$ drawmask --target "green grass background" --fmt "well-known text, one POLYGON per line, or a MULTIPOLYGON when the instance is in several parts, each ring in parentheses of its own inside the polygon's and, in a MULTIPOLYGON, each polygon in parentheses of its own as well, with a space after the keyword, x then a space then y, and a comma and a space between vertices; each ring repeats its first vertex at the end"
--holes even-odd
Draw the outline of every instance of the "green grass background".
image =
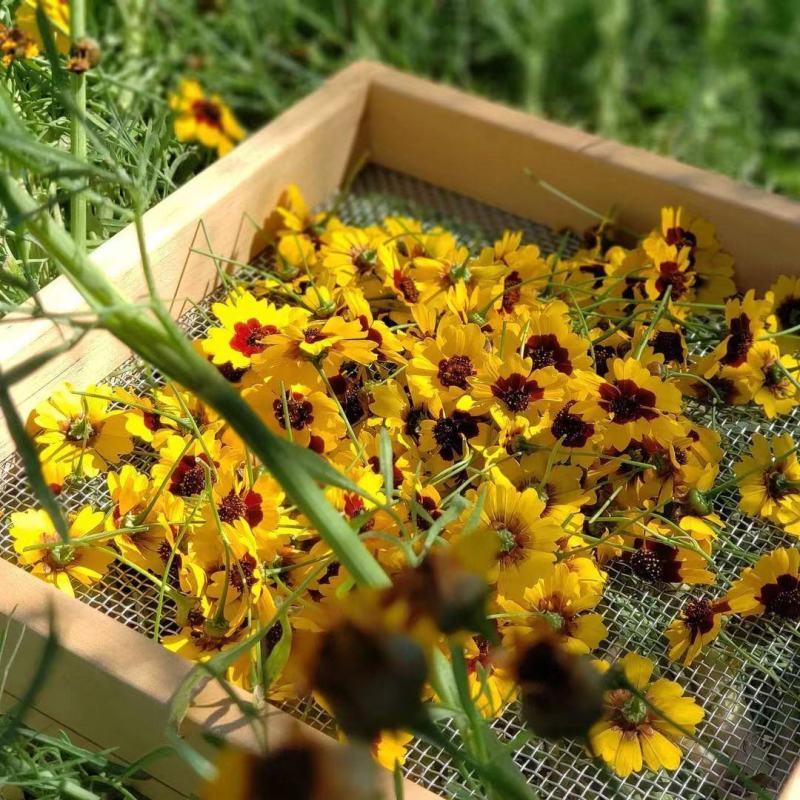
MULTIPOLYGON (((800 2, 796 0, 92 0, 89 27, 102 46, 103 62, 89 74, 89 123, 103 149, 89 145, 96 160, 111 159, 141 178, 148 205, 155 203, 212 161, 214 154, 174 141, 166 98, 181 76, 192 76, 228 101, 247 128, 254 131, 349 61, 370 57, 571 124, 791 195, 800 195, 800 2)), ((53 97, 47 62, 17 64, 4 76, 33 138, 68 149, 68 110, 53 97)), ((98 244, 131 220, 130 208, 114 186, 91 181, 90 243, 98 244)), ((38 195, 65 217, 69 192, 82 184, 28 177, 38 195)), ((27 255, 36 284, 48 281, 53 269, 33 252, 27 255)), ((2 241, 11 267, 20 259, 19 244, 11 235, 2 241)), ((0 20, 11 20, 18 0, 0 0, 0 20)), ((14 301, 14 291, 5 290, 5 302, 14 301)))

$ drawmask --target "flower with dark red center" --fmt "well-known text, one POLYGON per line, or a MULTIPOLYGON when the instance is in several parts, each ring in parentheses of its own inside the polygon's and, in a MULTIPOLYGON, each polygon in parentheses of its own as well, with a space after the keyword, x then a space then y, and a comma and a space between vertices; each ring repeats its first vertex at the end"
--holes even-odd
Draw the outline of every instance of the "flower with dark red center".
POLYGON ((393 276, 393 282, 395 287, 402 295, 405 301, 411 304, 418 302, 420 294, 413 279, 409 276, 403 276, 400 270, 395 270, 393 276))
POLYGON ((522 280, 518 272, 515 270, 505 277, 504 282, 504 289, 501 308, 504 313, 511 313, 521 297, 521 288, 522 280))
POLYGON ((678 299, 686 294, 691 285, 690 274, 680 269, 678 263, 671 261, 667 261, 659 263, 659 276, 656 280, 656 288, 659 294, 659 298, 662 298, 668 287, 671 287, 670 297, 673 301, 678 299))
POLYGON ((569 411, 576 402, 572 399, 564 405, 555 416, 551 429, 552 434, 556 440, 560 440, 562 445, 566 447, 577 448, 584 447, 595 431, 594 425, 585 421, 579 416, 569 411))
POLYGON ((243 590, 244 586, 251 587, 256 583, 257 579, 256 570, 258 565, 256 559, 249 553, 245 553, 238 563, 231 566, 229 576, 230 584, 236 588, 240 593, 243 590))
POLYGON ((745 362, 749 351, 753 343, 753 334, 750 327, 750 319, 747 314, 743 313, 730 321, 729 328, 730 332, 725 345, 725 352, 719 362, 731 366, 739 366, 745 362))
POLYGON ((659 413, 656 407, 656 396, 652 391, 640 388, 635 382, 629 379, 623 379, 614 384, 604 383, 600 388, 600 398, 599 405, 611 416, 614 423, 623 424, 642 419, 650 421, 656 418, 659 413))
POLYGON ((608 366, 607 361, 617 355, 616 351, 614 347, 600 344, 601 345, 594 345, 593 348, 596 371, 598 375, 605 376, 608 371, 608 366))
POLYGON ((775 314, 780 322, 780 330, 786 330, 800 325, 800 297, 794 296, 788 296, 781 302, 775 310, 775 314))
MULTIPOLYGON (((442 513, 433 497, 423 496, 415 492, 415 502, 424 509, 430 519, 434 521, 440 517, 442 513)), ((421 530, 428 530, 433 523, 422 515, 417 515, 417 527, 421 530)))
POLYGON ((715 614, 714 607, 710 601, 706 599, 693 600, 686 604, 682 613, 682 617, 690 632, 690 636, 692 641, 700 635, 710 632, 714 625, 714 620, 715 614))
POLYGON ((169 489, 172 494, 182 497, 194 496, 201 493, 205 489, 206 481, 206 472, 209 462, 205 454, 200 454, 199 456, 185 455, 180 459, 171 476, 169 489))
POLYGON ((561 373, 568 375, 572 373, 572 364, 568 350, 561 346, 556 334, 546 334, 532 335, 527 340, 524 347, 524 356, 531 359, 533 363, 533 369, 540 369, 548 366, 552 366, 561 373))
POLYGON ((649 344, 655 353, 662 355, 667 363, 683 363, 686 357, 686 353, 682 337, 679 332, 671 331, 659 331, 650 339, 649 344))
POLYGON ((697 240, 694 233, 681 227, 678 226, 669 228, 665 233, 664 237, 667 244, 679 248, 688 248, 690 252, 690 264, 697 244, 697 240))
POLYGON ((524 376, 518 373, 514 373, 506 378, 498 377, 497 381, 491 387, 492 394, 502 402, 511 412, 522 412, 526 410, 532 401, 540 400, 544 395, 544 391, 535 380, 529 380, 524 376))
POLYGON ((362 420, 368 413, 369 406, 367 395, 363 388, 363 381, 358 377, 354 378, 349 375, 341 373, 330 378, 330 383, 349 422, 354 425, 362 420))
POLYGON ((247 509, 243 500, 233 489, 220 501, 218 508, 219 517, 222 522, 231 523, 240 518, 245 516, 247 509))
POLYGON ((800 620, 800 578, 794 575, 784 574, 778 577, 775 583, 765 584, 761 589, 759 600, 769 612, 790 620, 800 620))
POLYGON ((625 553, 624 558, 628 563, 635 575, 645 580, 656 583, 664 582, 669 583, 682 583, 684 578, 681 572, 681 563, 678 549, 662 542, 644 541, 637 539, 633 546, 637 548, 635 553, 625 553))
POLYGON ((202 123, 222 130, 222 111, 219 105, 210 100, 204 99, 197 99, 192 103, 191 108, 192 113, 198 123, 202 123))
POLYGON ((302 393, 293 391, 286 394, 285 408, 283 398, 278 398, 273 401, 273 412, 276 420, 284 430, 287 426, 287 418, 292 429, 298 431, 312 424, 314 420, 314 409, 312 404, 302 393))
POLYGON ((450 387, 455 386, 463 390, 469 389, 468 378, 476 375, 477 373, 473 366, 471 359, 465 355, 455 355, 448 358, 443 358, 439 361, 437 378, 444 387, 450 387))
POLYGON ((215 365, 222 376, 231 383, 237 384, 247 372, 247 368, 235 368, 230 361, 220 365, 215 365))
POLYGON ((454 411, 450 417, 440 417, 436 422, 433 429, 433 436, 439 451, 440 456, 445 460, 452 461, 462 457, 464 453, 464 440, 477 436, 479 432, 478 419, 466 412, 454 411))
POLYGON ((424 405, 412 406, 406 413, 404 418, 405 422, 403 432, 412 439, 415 443, 419 443, 421 431, 421 424, 423 420, 430 419, 430 413, 424 405))
POLYGON ((234 334, 229 343, 231 348, 249 357, 254 354, 263 352, 265 346, 261 340, 266 336, 275 334, 279 331, 272 325, 262 325, 256 318, 251 318, 244 322, 235 322, 234 327, 234 334))
POLYGON ((303 332, 304 341, 308 344, 312 344, 327 338, 327 336, 320 327, 311 326, 313 327, 306 328, 303 332))

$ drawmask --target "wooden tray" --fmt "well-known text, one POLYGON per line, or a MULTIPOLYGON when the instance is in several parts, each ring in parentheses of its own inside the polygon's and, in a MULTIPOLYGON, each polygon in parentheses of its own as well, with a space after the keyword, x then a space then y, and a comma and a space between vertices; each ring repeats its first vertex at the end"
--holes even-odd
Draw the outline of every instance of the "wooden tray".
MULTIPOLYGON (((311 205, 321 202, 335 193, 353 164, 366 157, 373 162, 558 229, 568 226, 581 230, 595 221, 589 215, 552 195, 525 175, 526 168, 593 209, 615 208, 621 226, 648 231, 663 205, 684 205, 714 221, 720 238, 736 259, 738 286, 764 289, 778 274, 796 272, 800 238, 800 204, 676 162, 528 115, 370 62, 357 61, 150 211, 145 218, 148 246, 159 291, 168 299, 177 294, 176 317, 189 301, 199 301, 213 287, 217 273, 210 258, 190 253, 202 219, 215 252, 245 262, 264 245, 256 225, 267 219, 284 187, 296 182, 311 205)), ((55 675, 38 697, 29 722, 39 728, 64 728, 79 741, 98 747, 116 747, 120 758, 131 762, 163 742, 170 697, 192 666, 117 621, 52 589, 6 561, 0 560, 0 619, 11 617, 29 627, 7 688, 16 697, 23 691, 47 630, 48 608, 55 610, 61 644, 55 675)), ((124 363, 130 352, 109 335, 95 331, 39 372, 14 387, 13 396, 24 415, 66 379, 79 386, 99 379, 124 363)), ((128 227, 96 250, 93 257, 131 299, 146 298, 134 231, 128 227)), ((47 320, 20 322, 11 316, 0 325, 0 362, 6 367, 60 342, 65 332, 47 320)), ((208 685, 187 720, 195 742, 202 728, 213 729, 248 747, 254 743, 222 688, 208 685)), ((175 758, 154 763, 144 791, 155 799, 187 796, 196 782, 186 764, 175 758)), ((73 313, 85 307, 64 277, 41 290, 40 301, 51 312, 73 313)), ((800 797, 800 772, 784 786, 783 800, 800 797)), ((435 797, 426 790, 407 781, 405 796, 410 800, 435 797)), ((14 451, 4 425, 0 431, 0 462, 14 451)), ((290 724, 286 714, 277 711, 272 718, 276 733, 290 724)))

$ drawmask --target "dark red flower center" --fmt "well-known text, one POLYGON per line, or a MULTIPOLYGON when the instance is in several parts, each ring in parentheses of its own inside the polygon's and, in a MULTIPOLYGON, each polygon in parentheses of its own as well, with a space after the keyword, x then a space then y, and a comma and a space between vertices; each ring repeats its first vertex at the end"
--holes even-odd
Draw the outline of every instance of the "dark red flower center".
POLYGON ((529 380, 519 373, 514 373, 507 378, 499 377, 496 383, 491 386, 492 394, 502 402, 511 412, 521 412, 527 409, 531 402, 540 399, 544 396, 544 391, 535 380, 529 380))
POLYGON ((300 392, 291 392, 286 395, 285 408, 283 398, 276 398, 273 402, 273 410, 275 418, 283 429, 287 429, 287 418, 292 429, 299 430, 311 425, 314 420, 314 411, 312 403, 300 392))
POLYGON ((320 327, 309 327, 303 331, 304 341, 308 344, 312 344, 327 338, 327 334, 324 333, 320 327))
POLYGON ((473 367, 471 359, 465 355, 455 355, 448 358, 444 358, 439 361, 438 368, 438 380, 445 387, 450 387, 455 386, 463 390, 468 390, 468 384, 467 379, 477 374, 477 372, 473 367))
POLYGON ((730 332, 727 339, 725 353, 720 360, 724 364, 732 366, 739 366, 745 362, 749 351, 753 343, 753 336, 750 326, 750 320, 747 314, 743 313, 730 321, 730 332))
POLYGON ((571 413, 570 410, 576 401, 569 401, 555 416, 551 430, 552 435, 566 447, 577 448, 584 447, 589 439, 593 435, 595 430, 594 425, 585 421, 579 416, 571 413))
POLYGON ((247 509, 243 499, 232 489, 219 503, 218 513, 221 521, 231 523, 240 518, 245 516, 247 509))
POLYGON ((672 300, 676 300, 683 296, 687 291, 690 284, 689 280, 690 276, 687 272, 680 270, 679 266, 676 262, 670 261, 664 261, 659 266, 659 276, 656 281, 656 287, 659 293, 659 298, 662 298, 667 288, 671 286, 671 291, 670 296, 672 300))
POLYGON ((433 430, 433 437, 439 449, 439 453, 444 460, 453 461, 463 456, 464 450, 464 440, 478 436, 479 430, 477 418, 466 412, 456 411, 451 416, 438 418, 433 430))
POLYGON ((560 372, 568 375, 572 373, 572 365, 568 350, 561 346, 555 334, 531 335, 525 344, 524 351, 524 356, 531 359, 533 363, 533 369, 540 369, 549 366, 553 366, 560 372))
POLYGON ((668 245, 675 246, 679 248, 689 248, 693 254, 697 244, 697 240, 694 233, 681 227, 678 226, 667 229, 665 236, 665 240, 668 245))
POLYGON ((268 335, 272 335, 278 332, 277 328, 272 325, 262 325, 256 318, 251 318, 244 322, 237 322, 234 326, 234 334, 229 343, 231 348, 248 356, 264 351, 265 347, 261 340, 268 335))
POLYGON ((395 270, 393 276, 394 287, 401 293, 405 301, 412 304, 418 302, 419 298, 419 292, 413 280, 410 276, 404 276, 399 270, 395 270))
POLYGON ((788 574, 779 575, 776 583, 767 584, 762 587, 759 599, 768 611, 790 620, 800 620, 800 577, 788 574))
POLYGON ((682 337, 678 332, 668 331, 659 331, 650 339, 649 343, 655 353, 662 355, 667 363, 682 363, 685 359, 685 350, 682 337))
POLYGON ((251 554, 247 553, 238 561, 238 564, 233 564, 230 569, 230 584, 236 588, 240 593, 243 589, 244 585, 251 587, 256 583, 257 578, 256 573, 257 563, 255 558, 251 554))
POLYGON ((683 618, 686 625, 690 631, 692 642, 699 635, 707 633, 712 630, 714 623, 714 609, 712 603, 706 599, 689 601, 683 609, 683 618))
POLYGON ((222 111, 219 105, 207 99, 198 99, 192 102, 191 109, 197 123, 203 123, 222 130, 222 111))
POLYGON ((649 390, 640 388, 635 382, 629 379, 623 379, 614 384, 605 383, 600 388, 600 399, 599 404, 606 412, 612 415, 612 421, 619 424, 633 422, 639 419, 654 420, 658 415, 655 394, 649 390))
POLYGON ((187 497, 196 495, 204 490, 206 483, 206 471, 209 461, 205 453, 198 456, 190 455, 184 455, 178 463, 172 474, 170 482, 170 492, 176 496, 187 497))
POLYGON ((412 406, 405 415, 404 433, 418 443, 421 432, 421 424, 423 420, 431 418, 426 406, 421 405, 419 406, 412 406))
POLYGON ((502 301, 502 310, 506 313, 511 313, 521 297, 521 288, 522 280, 518 272, 515 270, 505 277, 504 282, 504 289, 502 301))

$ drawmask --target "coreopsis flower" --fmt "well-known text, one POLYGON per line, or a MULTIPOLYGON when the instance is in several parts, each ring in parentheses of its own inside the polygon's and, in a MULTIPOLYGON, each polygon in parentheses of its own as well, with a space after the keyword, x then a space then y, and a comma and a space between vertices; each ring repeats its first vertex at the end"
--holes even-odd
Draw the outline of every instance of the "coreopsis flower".
POLYGON ((750 350, 746 364, 740 369, 753 373, 749 380, 753 393, 753 402, 762 407, 767 418, 771 419, 788 413, 800 403, 800 389, 798 389, 798 373, 800 362, 789 354, 781 354, 778 345, 772 342, 762 341, 756 343, 750 350))
MULTIPOLYGON (((654 583, 683 584, 711 584, 715 582, 715 574, 710 571, 708 561, 694 549, 678 544, 672 544, 661 539, 633 537, 629 543, 633 550, 623 552, 622 560, 627 563, 634 574, 643 580, 654 583)), ((649 527, 666 538, 672 535, 672 529, 652 521, 649 527)))
POLYGON ((776 335, 775 340, 783 353, 794 353, 800 350, 800 330, 792 330, 800 326, 800 278, 785 275, 779 277, 771 286, 765 297, 770 303, 770 315, 768 319, 768 328, 776 335), (790 330, 794 332, 783 334, 790 330))
POLYGON ((20 28, 10 27, 0 24, 0 50, 3 65, 7 67, 17 60, 31 59, 39 55, 40 49, 34 38, 20 28))
POLYGON ((478 634, 470 638, 464 643, 469 693, 479 712, 486 718, 497 718, 517 698, 518 688, 506 665, 498 658, 493 655, 493 650, 487 638, 478 634))
POLYGON ((720 364, 730 367, 739 367, 747 362, 748 356, 757 341, 766 331, 766 325, 771 305, 769 300, 756 300, 754 290, 749 290, 742 300, 734 299, 725 303, 725 315, 728 334, 714 351, 714 357, 720 364))
POLYGON ((105 528, 110 531, 122 531, 130 527, 130 532, 115 533, 112 540, 125 559, 161 575, 173 547, 172 534, 173 526, 178 527, 184 520, 185 509, 182 499, 168 492, 158 493, 158 487, 145 475, 126 463, 118 472, 108 472, 107 483, 112 504, 111 513, 106 517, 105 528))
POLYGON ((176 497, 197 499, 206 491, 209 483, 213 485, 217 481, 220 456, 220 444, 212 435, 204 434, 201 439, 186 440, 177 434, 169 438, 159 452, 159 460, 151 467, 151 476, 157 486, 164 486, 166 491, 176 497))
POLYGON ((798 521, 800 517, 800 463, 797 458, 795 441, 788 433, 769 438, 757 433, 753 435, 751 452, 733 466, 740 494, 739 508, 746 514, 764 517, 779 525, 789 525, 798 521))
POLYGON ((740 577, 731 587, 726 596, 726 600, 732 612, 745 616, 757 615, 767 613, 793 621, 800 620, 800 550, 793 548, 779 548, 762 556, 754 566, 745 568, 740 577))
POLYGON ((496 582, 499 593, 507 597, 522 597, 526 588, 548 574, 555 560, 557 541, 564 535, 564 531, 557 523, 542 517, 545 505, 534 489, 530 488, 520 492, 510 487, 490 484, 487 488, 481 507, 479 527, 494 533, 498 541, 498 549, 490 576, 490 581, 496 582))
POLYGON ((562 374, 569 376, 576 370, 590 369, 591 365, 588 342, 573 331, 570 319, 568 306, 560 300, 534 305, 525 309, 525 315, 520 318, 518 338, 523 356, 531 361, 534 370, 552 367, 562 374))
POLYGON ((237 143, 245 138, 246 133, 229 108, 218 95, 207 96, 197 80, 182 79, 176 92, 171 94, 169 98, 170 108, 176 113, 174 125, 177 139, 182 142, 198 141, 205 147, 216 150, 220 158, 232 150, 237 143))
POLYGON ((579 400, 575 407, 575 414, 587 410, 599 412, 603 436, 607 446, 622 452, 632 440, 649 436, 661 441, 669 441, 680 429, 673 416, 681 411, 681 395, 678 389, 650 374, 635 358, 613 359, 604 379, 593 373, 582 372, 580 378, 589 394, 586 400, 579 400))
POLYGON ((28 37, 34 41, 40 50, 44 47, 41 37, 36 16, 37 8, 41 7, 51 25, 57 49, 63 54, 68 53, 70 48, 70 5, 69 0, 22 0, 17 9, 15 17, 16 26, 28 37))
POLYGON ((318 377, 309 385, 298 383, 281 384, 274 382, 256 385, 244 393, 245 398, 268 427, 276 433, 304 447, 308 447, 319 453, 332 451, 346 433, 346 426, 335 400, 329 397, 318 377))
POLYGON ((83 394, 74 391, 71 384, 66 383, 34 409, 29 416, 27 427, 40 450, 40 460, 44 463, 53 462, 64 466, 72 473, 93 477, 110 466, 119 463, 121 457, 133 451, 133 441, 126 429, 125 412, 111 409, 108 398, 112 393, 101 386, 89 385, 83 394))
POLYGON ((727 600, 712 600, 701 598, 686 603, 678 617, 666 628, 665 635, 669 642, 669 657, 671 661, 679 661, 685 666, 691 665, 705 647, 717 638, 721 629, 721 623, 725 616, 731 613, 730 605, 727 600))
POLYGON ((89 506, 84 506, 75 514, 70 516, 68 530, 68 541, 62 541, 49 515, 41 509, 32 509, 11 514, 9 531, 19 562, 29 568, 33 575, 55 586, 66 594, 74 596, 74 583, 90 586, 102 580, 114 559, 114 554, 106 546, 104 540, 93 540, 84 544, 71 544, 72 540, 101 532, 104 515, 102 511, 95 511, 89 506))
POLYGON ((580 574, 562 563, 554 565, 551 572, 531 586, 525 588, 521 598, 515 599, 501 594, 498 598, 498 606, 510 616, 504 620, 504 630, 513 637, 527 631, 537 635, 552 632, 564 640, 564 646, 574 653, 590 653, 609 633, 602 620, 602 615, 593 611, 602 598, 602 582, 598 585, 588 584, 581 580, 580 574))
POLYGON ((591 751, 601 758, 621 777, 625 777, 646 767, 654 771, 662 769, 675 770, 680 764, 682 753, 675 740, 686 732, 691 734, 704 717, 704 710, 693 699, 684 695, 684 689, 677 683, 666 678, 652 679, 654 664, 652 660, 629 652, 619 661, 625 680, 637 693, 628 688, 613 688, 606 692, 603 719, 594 725, 589 733, 591 751))
POLYGON ((415 345, 406 375, 412 394, 426 404, 432 413, 449 412, 456 408, 467 411, 471 407, 470 396, 474 380, 485 357, 486 339, 480 328, 474 324, 463 325, 457 317, 447 316, 440 321, 435 339, 422 341, 415 345))
POLYGON ((667 244, 663 239, 644 244, 645 252, 644 258, 645 264, 650 264, 639 271, 639 275, 644 279, 644 295, 651 300, 661 300, 669 289, 669 302, 690 301, 694 295, 693 289, 696 278, 689 261, 690 249, 667 244))
POLYGON ((666 244, 687 251, 690 268, 694 274, 694 286, 697 303, 719 303, 734 294, 736 289, 733 279, 733 260, 729 253, 723 251, 711 223, 699 217, 694 217, 683 208, 666 207, 661 211, 661 230, 652 232, 645 242, 646 251, 660 240, 666 244))

